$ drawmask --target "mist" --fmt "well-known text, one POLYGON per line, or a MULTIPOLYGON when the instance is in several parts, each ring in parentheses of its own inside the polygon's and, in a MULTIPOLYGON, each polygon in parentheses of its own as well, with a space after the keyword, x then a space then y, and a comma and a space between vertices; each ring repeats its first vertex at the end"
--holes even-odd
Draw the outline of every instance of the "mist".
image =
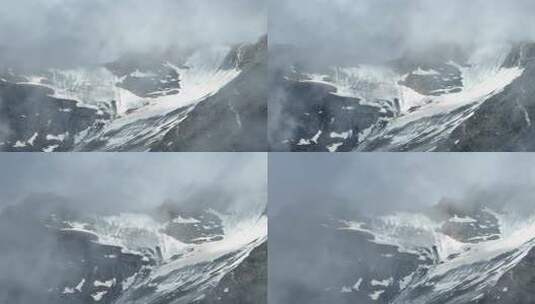
MULTIPOLYGON (((162 203, 171 203, 184 213, 213 210, 238 218, 258 217, 265 207, 266 201, 267 155, 260 153, 116 153, 69 153, 49 154, 27 153, 6 153, 0 160, 0 181, 2 188, 0 199, 0 302, 5 303, 57 303, 59 299, 52 294, 57 293, 68 303, 92 303, 88 287, 70 299, 64 299, 64 288, 83 280, 96 282, 112 275, 119 281, 140 265, 136 265, 142 257, 142 253, 130 254, 126 265, 119 247, 94 243, 82 235, 63 233, 62 227, 55 227, 50 219, 60 218, 62 222, 74 218, 90 219, 95 215, 115 215, 121 213, 139 213, 154 217, 162 203), (119 254, 110 259, 103 257, 115 248, 119 254)), ((134 236, 141 244, 154 236, 140 225, 140 232, 136 231, 134 236)), ((109 298, 101 302, 112 303, 109 298)))
POLYGON ((535 21, 532 17, 535 2, 526 0, 502 1, 493 0, 489 1, 479 0, 470 1, 458 0, 447 1, 415 0, 378 0, 374 1, 358 0, 314 0, 310 1, 300 0, 291 1, 275 0, 270 3, 270 39, 273 44, 289 44, 298 48, 301 56, 306 56, 311 60, 325 60, 335 64, 350 64, 382 62, 396 58, 406 53, 433 47, 444 44, 453 44, 469 49, 483 45, 531 40, 535 40, 535 21))
MULTIPOLYGON (((370 215, 386 213, 402 210, 413 210, 434 205, 444 198, 448 198, 461 200, 486 198, 489 203, 517 204, 523 206, 535 201, 535 194, 532 187, 535 183, 535 166, 530 165, 535 158, 528 153, 512 154, 478 153, 464 154, 440 153, 406 153, 392 154, 374 153, 344 154, 302 153, 295 155, 287 152, 269 155, 269 181, 270 209, 275 216, 284 213, 284 209, 291 205, 310 206, 332 210, 331 206, 345 205, 357 212, 370 215)), ((313 209, 308 213, 314 213, 313 209)))
POLYGON ((115 154, 97 153, 53 154, 51 155, 15 153, 6 155, 0 159, 0 182, 4 186, 0 198, 0 208, 29 200, 37 204, 42 200, 58 197, 77 209, 104 212, 141 211, 154 208, 168 201, 185 206, 201 205, 223 211, 231 211, 249 209, 254 206, 261 208, 266 205, 267 169, 267 157, 263 154, 190 153, 170 154, 152 153, 148 154, 128 153, 115 154))
POLYGON ((255 41, 268 30, 265 0, 249 0, 157 0, 153 1, 133 0, 108 1, 104 0, 87 1, 73 0, 7 0, 0 8, 0 57, 6 66, 43 67, 74 66, 85 64, 98 64, 108 62, 125 53, 163 51, 169 48, 187 48, 207 44, 229 44, 255 41))
POLYGON ((421 213, 444 199, 466 206, 482 203, 516 214, 533 215, 535 173, 534 156, 529 154, 467 153, 344 153, 331 154, 323 153, 277 153, 269 156, 269 257, 270 281, 269 290, 271 303, 355 303, 359 299, 340 291, 341 286, 353 286, 359 277, 381 278, 391 276, 390 270, 400 266, 400 260, 389 258, 381 258, 376 245, 368 243, 367 236, 351 231, 337 230, 332 226, 333 222, 342 219, 358 221, 366 217, 373 217, 399 212, 421 213))

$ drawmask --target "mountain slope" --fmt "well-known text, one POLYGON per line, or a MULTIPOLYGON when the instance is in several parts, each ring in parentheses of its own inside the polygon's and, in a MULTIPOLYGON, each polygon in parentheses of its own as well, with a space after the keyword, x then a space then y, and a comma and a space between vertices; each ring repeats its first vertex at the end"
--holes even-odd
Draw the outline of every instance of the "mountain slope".
POLYGON ((261 150, 265 147, 266 109, 266 91, 263 72, 267 63, 264 53, 267 49, 266 39, 262 38, 258 43, 233 46, 203 46, 193 49, 176 49, 165 52, 145 54, 126 54, 115 61, 101 66, 85 66, 72 69, 47 69, 43 70, 7 69, 0 71, 0 116, 4 117, 0 135, 0 149, 8 151, 129 151, 165 150, 178 151, 199 149, 209 151, 227 150, 252 151, 261 150))
POLYGON ((239 48, 235 50, 236 54, 229 62, 229 64, 238 66, 243 72, 215 95, 208 98, 195 107, 181 123, 168 131, 162 141, 152 148, 157 151, 267 151, 267 145, 266 135, 267 127, 267 37, 263 37, 256 45, 239 48))
POLYGON ((223 303, 234 304, 254 303, 263 304, 267 303, 267 286, 268 282, 267 275, 267 241, 253 250, 247 258, 235 269, 225 275, 216 288, 213 289, 199 304, 223 303))
POLYGON ((160 209, 144 213, 100 214, 74 209, 67 203, 57 199, 38 197, 39 201, 8 207, 0 214, 2 230, 0 234, 1 247, 0 301, 8 303, 151 303, 157 304, 172 303, 195 303, 202 300, 213 301, 221 286, 228 284, 233 288, 232 294, 243 303, 256 303, 266 297, 262 292, 267 256, 262 254, 267 238, 267 221, 265 216, 244 217, 236 214, 226 214, 204 209, 160 209), (255 287, 259 292, 249 292, 249 287, 255 287), (230 277, 233 283, 226 283, 230 277), (234 289, 243 291, 237 294, 234 289))
POLYGON ((283 55, 293 51, 286 49, 274 51, 283 59, 272 74, 277 92, 269 103, 279 110, 273 116, 279 127, 270 131, 270 144, 274 150, 287 151, 500 151, 530 150, 531 110, 529 99, 531 89, 533 45, 528 42, 512 46, 508 44, 488 46, 467 50, 451 46, 439 46, 433 49, 407 54, 401 58, 384 64, 345 66, 316 66, 296 60, 294 55, 283 55))
POLYGON ((367 257, 357 273, 351 278, 342 278, 332 292, 361 303, 434 303, 438 304, 469 303, 530 303, 534 296, 532 285, 534 234, 533 218, 524 218, 509 214, 494 211, 483 205, 470 206, 448 202, 443 202, 422 213, 400 213, 373 218, 363 218, 358 221, 338 220, 329 225, 338 235, 348 237, 352 234, 359 240, 358 255, 367 257))
POLYGON ((476 110, 473 116, 468 119, 454 130, 448 141, 443 144, 445 150, 452 151, 534 151, 535 147, 533 140, 534 131, 530 120, 535 111, 535 105, 533 101, 535 90, 532 84, 535 77, 535 67, 533 63, 535 56, 535 45, 530 44, 518 46, 510 55, 505 64, 509 66, 521 66, 525 68, 523 74, 500 93, 490 98, 476 110))

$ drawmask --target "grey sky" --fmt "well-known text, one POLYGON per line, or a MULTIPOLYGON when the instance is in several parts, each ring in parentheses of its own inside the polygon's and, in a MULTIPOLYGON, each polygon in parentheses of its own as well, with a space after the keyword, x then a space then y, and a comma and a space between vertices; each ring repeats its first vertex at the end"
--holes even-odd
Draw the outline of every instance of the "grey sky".
POLYGON ((535 182, 535 156, 530 154, 468 153, 365 153, 349 154, 279 153, 269 155, 269 183, 270 209, 272 214, 282 213, 290 205, 298 205, 313 213, 313 207, 330 209, 330 203, 342 203, 358 212, 380 212, 434 205, 443 197, 462 199, 468 195, 479 195, 483 192, 497 194, 488 198, 511 200, 531 205, 531 199, 535 199, 535 193, 532 189, 535 182))
POLYGON ((320 57, 329 57, 333 60, 339 57, 347 57, 363 61, 379 61, 393 58, 408 50, 416 50, 440 43, 454 43, 469 46, 512 40, 535 39, 535 21, 532 17, 532 13, 535 9, 535 2, 527 0, 502 1, 498 0, 365 0, 272 0, 270 7, 270 37, 273 42, 295 44, 306 50, 311 50, 311 56, 320 57))
POLYGON ((170 46, 187 47, 194 44, 213 43, 233 43, 254 40, 267 31, 266 1, 260 0, 112 0, 6 0, 0 7, 0 53, 3 59, 18 63, 28 61, 35 63, 71 64, 108 61, 115 56, 127 51, 149 51, 155 48, 164 49, 170 46))
POLYGON ((150 153, 122 153, 118 154, 100 153, 74 153, 44 154, 6 153, 0 159, 0 183, 2 187, 0 194, 0 207, 17 202, 30 194, 47 192, 68 198, 74 203, 96 206, 106 210, 115 210, 138 209, 159 205, 167 199, 172 199, 178 202, 185 201, 194 196, 198 198, 205 194, 214 198, 214 205, 221 200, 230 207, 246 204, 265 204, 267 181, 267 155, 260 153, 174 153, 170 154, 150 153))

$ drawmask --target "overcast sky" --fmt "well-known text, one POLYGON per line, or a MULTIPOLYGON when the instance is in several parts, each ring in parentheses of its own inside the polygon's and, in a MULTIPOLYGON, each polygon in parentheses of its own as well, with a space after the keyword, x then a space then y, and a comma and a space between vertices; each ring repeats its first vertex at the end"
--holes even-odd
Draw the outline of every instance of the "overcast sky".
POLYGON ((105 61, 125 51, 139 51, 176 45, 185 46, 198 43, 252 41, 267 31, 269 4, 269 28, 270 38, 273 42, 297 44, 317 57, 353 57, 363 61, 383 60, 397 55, 407 49, 417 49, 438 43, 480 44, 508 40, 535 39, 535 19, 531 17, 535 7, 535 2, 528 0, 373 0, 153 0, 149 1, 143 0, 5 0, 0 7, 0 51, 10 62, 43 63, 71 63, 105 61))
POLYGON ((270 37, 273 42, 295 44, 309 51, 316 57, 351 57, 363 61, 380 61, 398 56, 404 51, 411 49, 416 50, 440 43, 457 43, 463 45, 482 44, 516 40, 535 39, 535 20, 532 15, 535 10, 535 2, 530 0, 513 0, 509 1, 495 0, 341 0, 272 0, 270 7, 270 37))
POLYGON ((332 209, 341 203, 357 212, 383 213, 403 209, 413 209, 423 206, 435 205, 443 197, 462 199, 477 192, 494 193, 493 199, 509 199, 519 203, 532 205, 535 195, 533 188, 535 184, 535 156, 528 153, 503 154, 497 153, 343 153, 334 154, 314 153, 274 153, 269 156, 269 192, 271 213, 275 215, 283 212, 290 205, 297 205, 310 214, 314 213, 314 208, 321 210, 332 209))
POLYGON ((118 210, 137 209, 156 206, 169 199, 179 202, 194 203, 187 200, 188 197, 205 194, 210 195, 217 194, 213 204, 218 204, 217 198, 233 198, 228 204, 265 204, 265 195, 267 184, 267 155, 260 153, 173 153, 169 154, 157 153, 63 153, 53 154, 7 153, 0 158, 0 183, 2 187, 0 194, 0 206, 13 204, 34 193, 50 193, 68 198, 72 203, 100 206, 107 210, 118 210))
POLYGON ((255 40, 267 30, 266 0, 90 0, 4 0, 0 6, 0 54, 9 61, 15 62, 61 64, 72 64, 107 61, 125 51, 147 51, 156 48, 163 49, 172 45, 184 47, 201 43, 232 43, 255 40))

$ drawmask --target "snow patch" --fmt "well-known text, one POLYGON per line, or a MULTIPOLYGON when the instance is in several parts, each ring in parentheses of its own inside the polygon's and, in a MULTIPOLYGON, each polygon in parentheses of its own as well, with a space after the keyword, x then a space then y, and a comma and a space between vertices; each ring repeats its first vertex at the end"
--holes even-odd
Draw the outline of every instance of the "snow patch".
POLYGON ((462 223, 477 223, 477 220, 476 220, 472 218, 467 216, 468 217, 459 217, 459 216, 455 214, 454 217, 450 218, 449 221, 449 222, 462 223))
POLYGON ((355 284, 354 284, 352 288, 356 291, 359 291, 360 289, 361 284, 363 280, 362 278, 359 278, 355 284))
POLYGON ((390 278, 382 280, 374 280, 376 279, 371 280, 370 284, 373 286, 382 286, 386 287, 390 286, 393 282, 393 278, 391 276, 390 278))
POLYGON ((381 295, 386 291, 383 290, 378 290, 374 292, 369 295, 369 296, 373 301, 377 301, 381 295))
POLYGON ((62 293, 63 294, 73 294, 77 292, 81 292, 83 287, 85 283, 85 278, 81 280, 74 288, 70 287, 65 287, 62 293))
POLYGON ((101 300, 103 297, 105 295, 109 292, 107 291, 98 291, 100 292, 96 292, 91 295, 92 299, 97 302, 101 300))
POLYGON ((110 288, 116 284, 116 279, 114 278, 112 279, 107 281, 101 282, 103 281, 95 280, 94 282, 94 286, 97 287, 103 287, 110 288))
POLYGON ((424 71, 421 67, 417 67, 419 68, 411 73, 411 74, 416 75, 423 76, 427 76, 440 75, 440 73, 433 69, 425 70, 424 71))
POLYGON ((34 145, 34 142, 37 137, 38 137, 38 133, 36 132, 28 139, 27 143, 32 146, 34 145))
POLYGON ((331 152, 336 152, 338 149, 340 147, 345 143, 341 142, 339 143, 334 143, 327 146, 328 151, 331 152))
POLYGON ((322 133, 322 130, 318 130, 318 131, 311 139, 311 141, 317 144, 318 142, 318 140, 322 133))
POLYGON ((194 218, 182 218, 180 215, 172 220, 173 223, 184 224, 190 224, 201 223, 200 221, 194 218))
POLYGON ((341 288, 341 293, 350 293, 352 291, 350 287, 344 286, 341 288))
POLYGON ((55 151, 55 149, 56 149, 60 146, 56 144, 57 145, 51 145, 46 147, 41 150, 44 152, 45 152, 49 153, 55 151))
POLYGON ((339 133, 335 132, 331 132, 330 135, 331 138, 338 138, 345 139, 349 138, 352 134, 352 130, 350 130, 348 131, 339 133))
POLYGON ((47 140, 53 140, 60 141, 64 141, 65 137, 68 136, 68 132, 65 133, 56 135, 51 134, 47 134, 46 139, 47 140))

